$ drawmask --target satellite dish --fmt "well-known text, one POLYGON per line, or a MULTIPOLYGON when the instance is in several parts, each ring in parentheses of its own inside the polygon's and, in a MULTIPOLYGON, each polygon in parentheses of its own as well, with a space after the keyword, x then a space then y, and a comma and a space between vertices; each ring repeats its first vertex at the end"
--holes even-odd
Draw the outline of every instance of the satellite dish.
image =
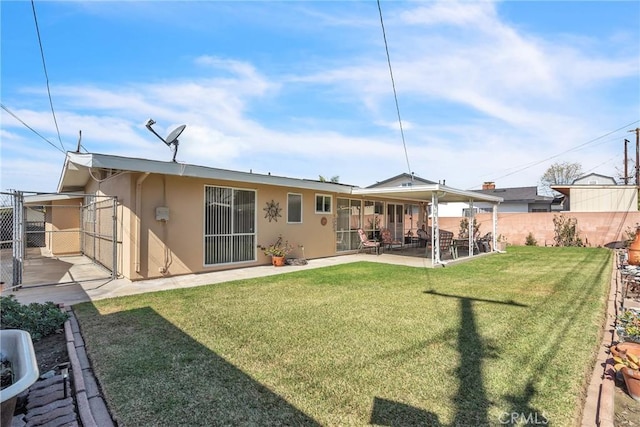
POLYGON ((177 140, 180 135, 184 130, 186 127, 186 125, 180 125, 170 133, 167 137, 165 141, 166 144, 169 145, 175 142, 177 146, 178 141, 177 140))
POLYGON ((180 125, 169 134, 165 140, 152 128, 152 125, 156 123, 153 119, 149 119, 145 126, 155 135, 169 147, 174 146, 174 150, 173 157, 172 161, 175 162, 176 155, 178 150, 179 143, 178 138, 187 126, 185 125, 180 125))

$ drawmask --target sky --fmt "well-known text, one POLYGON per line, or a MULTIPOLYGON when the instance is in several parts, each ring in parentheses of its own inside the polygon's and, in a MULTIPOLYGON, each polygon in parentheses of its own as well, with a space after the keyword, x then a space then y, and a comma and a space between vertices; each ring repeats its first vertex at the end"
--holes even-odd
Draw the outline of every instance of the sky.
POLYGON ((466 191, 481 188, 483 182, 492 181, 500 188, 538 185, 542 175, 553 163, 580 163, 584 172, 619 177, 623 172, 625 138, 629 140, 629 159, 635 159, 636 128, 640 126, 640 1, 381 1, 382 23, 377 1, 22 1, 0 1, 0 101, 0 190, 56 192, 66 151, 88 152, 166 161, 172 161, 173 151, 144 127, 150 117, 155 120, 154 129, 163 136, 185 123, 176 158, 178 162, 233 170, 309 179, 339 177, 339 182, 364 187, 405 172, 466 191))

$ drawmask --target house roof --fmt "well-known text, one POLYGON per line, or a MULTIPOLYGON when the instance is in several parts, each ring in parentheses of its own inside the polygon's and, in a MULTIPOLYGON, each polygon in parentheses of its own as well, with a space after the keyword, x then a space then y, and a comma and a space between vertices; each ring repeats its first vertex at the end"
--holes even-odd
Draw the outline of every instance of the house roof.
POLYGON ((623 190, 627 188, 638 188, 632 184, 623 185, 625 184, 618 184, 613 177, 594 173, 592 173, 578 178, 570 185, 552 185, 550 188, 566 196, 570 196, 571 188, 580 189, 596 189, 614 191, 619 190, 623 190), (609 184, 599 184, 577 183, 576 182, 592 176, 608 179, 613 182, 609 184))
POLYGON ((65 161, 58 186, 58 192, 81 192, 89 181, 93 179, 91 175, 93 170, 106 170, 114 172, 128 172, 151 173, 179 176, 214 179, 262 184, 347 193, 351 193, 351 186, 337 183, 330 183, 312 180, 300 179, 221 169, 174 162, 168 162, 93 153, 80 153, 68 152, 65 161))
POLYGON ((81 192, 98 170, 105 170, 117 173, 138 172, 223 180, 248 183, 263 184, 331 192, 355 196, 374 196, 380 198, 409 200, 419 202, 430 201, 434 193, 438 193, 440 202, 479 200, 497 203, 503 201, 503 197, 471 191, 461 190, 434 183, 404 187, 390 187, 362 188, 338 183, 322 182, 313 180, 299 179, 206 167, 174 162, 167 162, 92 153, 80 153, 68 152, 65 161, 58 186, 58 192, 81 192))
POLYGON ((593 177, 597 177, 606 179, 611 181, 611 184, 598 184, 601 185, 617 185, 615 178, 605 175, 595 173, 591 173, 586 175, 585 175, 575 179, 572 183, 571 185, 595 185, 593 184, 587 184, 589 183, 581 184, 576 184, 577 182, 585 179, 586 178, 593 177))
POLYGON ((538 195, 536 186, 530 186, 528 187, 496 188, 492 189, 475 190, 478 192, 484 194, 498 196, 503 198, 504 202, 551 203, 554 198, 550 196, 546 196, 538 195))
POLYGON ((376 183, 366 187, 367 188, 374 188, 388 186, 386 185, 395 181, 404 180, 407 182, 412 182, 412 185, 431 184, 436 184, 436 182, 432 181, 419 177, 414 174, 404 173, 400 174, 384 180, 376 182, 376 183))

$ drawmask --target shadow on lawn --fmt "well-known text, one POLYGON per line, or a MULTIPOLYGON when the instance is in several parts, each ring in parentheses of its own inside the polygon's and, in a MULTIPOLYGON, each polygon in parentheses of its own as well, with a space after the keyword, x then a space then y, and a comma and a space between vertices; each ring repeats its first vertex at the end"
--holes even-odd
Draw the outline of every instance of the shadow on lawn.
POLYGON ((101 315, 90 302, 74 307, 79 318, 89 353, 97 370, 111 410, 117 422, 126 425, 283 425, 320 426, 318 422, 220 356, 186 334, 148 307, 101 315), (96 328, 104 330, 96 334, 96 328), (137 341, 137 345, 130 344, 137 341))
POLYGON ((375 397, 369 424, 384 426, 437 426, 441 425, 438 418, 437 414, 432 413, 416 407, 401 403, 377 397, 375 397))
POLYGON ((486 395, 482 371, 482 363, 485 358, 495 357, 495 348, 485 343, 478 331, 473 310, 473 302, 501 304, 525 308, 529 306, 513 301, 504 301, 465 297, 451 294, 441 293, 433 290, 423 291, 427 294, 442 297, 458 299, 460 307, 461 320, 457 342, 457 346, 460 357, 460 363, 456 371, 459 382, 458 390, 454 399, 456 410, 453 425, 458 426, 469 425, 478 426, 493 425, 498 423, 488 421, 488 409, 491 404, 486 395))
MULTIPOLYGON (((530 404, 536 394, 535 378, 531 378, 526 384, 522 393, 504 397, 510 404, 509 410, 500 415, 498 420, 488 420, 488 409, 491 403, 486 396, 482 374, 482 363, 485 358, 494 356, 492 348, 485 343, 477 329, 473 306, 473 302, 503 304, 526 308, 530 306, 512 301, 502 301, 468 297, 427 290, 425 294, 458 299, 460 303, 461 322, 458 337, 458 349, 461 359, 457 372, 459 387, 455 397, 456 413, 452 426, 472 425, 476 426, 497 425, 514 425, 523 423, 527 425, 553 425, 544 412, 530 404)), ((601 276, 606 273, 610 260, 606 258, 591 278, 571 300, 564 304, 560 311, 562 315, 554 324, 554 329, 545 336, 541 344, 541 352, 543 356, 538 363, 528 368, 523 374, 531 376, 549 369, 552 359, 560 351, 564 337, 563 332, 573 324, 585 308, 587 300, 598 296, 594 293, 600 281, 601 276)), ((563 286, 577 272, 590 263, 589 258, 593 254, 587 254, 583 260, 577 263, 564 276, 556 278, 555 287, 563 286)), ((546 299, 531 309, 544 308, 546 299)), ((547 298, 555 298, 554 292, 547 298)), ((437 422, 425 425, 441 425, 437 422)), ((399 424, 387 423, 391 426, 399 424)))

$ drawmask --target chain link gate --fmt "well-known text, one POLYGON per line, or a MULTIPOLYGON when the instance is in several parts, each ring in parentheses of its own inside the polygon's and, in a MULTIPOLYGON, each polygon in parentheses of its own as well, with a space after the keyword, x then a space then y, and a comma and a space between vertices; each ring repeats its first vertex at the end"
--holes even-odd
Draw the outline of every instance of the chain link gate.
POLYGON ((8 288, 18 287, 22 282, 24 251, 24 243, 23 196, 21 192, 15 191, 8 192, 0 192, 0 288, 4 290, 8 288))
POLYGON ((69 262, 69 257, 82 255, 102 268, 95 268, 87 280, 117 277, 117 201, 116 197, 93 195, 77 195, 77 201, 60 198, 61 194, 37 194, 33 196, 18 191, 0 192, 0 275, 1 289, 21 288, 23 284, 49 284, 56 282, 45 279, 34 279, 34 274, 39 277, 46 268, 42 263, 57 262, 69 262))
POLYGON ((109 196, 86 195, 81 210, 81 245, 82 253, 97 263, 110 270, 114 279, 117 274, 117 198, 109 196))

